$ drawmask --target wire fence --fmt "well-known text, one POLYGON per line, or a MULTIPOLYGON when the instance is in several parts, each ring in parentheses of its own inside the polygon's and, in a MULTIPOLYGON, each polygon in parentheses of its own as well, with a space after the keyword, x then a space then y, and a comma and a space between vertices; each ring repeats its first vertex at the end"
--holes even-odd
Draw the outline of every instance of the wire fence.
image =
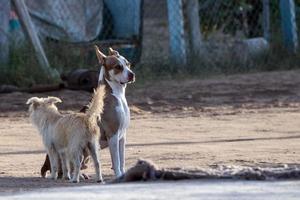
POLYGON ((264 34, 269 25, 267 21, 264 17, 263 8, 263 4, 261 0, 230 1, 206 0, 199 0, 199 9, 201 25, 203 46, 202 47, 205 55, 204 63, 211 68, 223 67, 218 70, 228 70, 226 69, 222 69, 224 66, 232 68, 238 67, 242 68, 247 66, 258 55, 262 55, 268 49, 268 42, 264 34))
MULTIPOLYGON (((290 26, 295 26, 293 30, 297 27, 289 17, 288 9, 286 16, 282 16, 281 9, 286 9, 286 2, 297 4, 294 10, 298 11, 298 1, 241 0, 237 1, 207 0, 128 0, 121 1, 113 0, 83 0, 73 1, 47 0, 43 1, 29 0, 25 1, 27 11, 34 26, 34 30, 24 24, 24 17, 20 15, 20 9, 16 9, 16 0, 1 0, 0 5, 0 16, 2 20, 0 28, 0 45, 2 50, 0 54, 1 69, 13 69, 13 74, 19 74, 19 79, 22 79, 25 66, 39 65, 36 57, 39 53, 32 42, 32 32, 36 32, 42 43, 51 67, 56 68, 60 73, 80 68, 97 68, 97 62, 93 50, 93 45, 97 44, 105 51, 109 45, 116 49, 146 73, 153 71, 163 71, 167 73, 191 67, 200 71, 204 69, 213 71, 224 72, 229 68, 242 69, 253 67, 259 61, 262 65, 268 62, 266 54, 274 53, 271 47, 282 42, 283 34, 287 39, 289 34, 294 34, 288 30, 290 26), (282 31, 282 21, 286 19, 286 24, 292 23, 282 31)), ((297 37, 290 41, 285 41, 297 49, 297 37)), ((38 67, 31 69, 38 71, 38 67)), ((296 15, 298 23, 299 15, 296 15)))
POLYGON ((2 1, 4 2, 0 3, 0 19, 2 19, 0 23, 0 50, 4 52, 0 53, 0 61, 1 61, 6 64, 7 64, 8 60, 9 48, 8 50, 9 44, 7 41, 8 39, 9 26, 10 6, 9 1, 2 1))
MULTIPOLYGON (((280 0, 276 1, 264 0, 233 0, 229 1, 215 0, 184 0, 180 1, 182 14, 177 11, 178 16, 182 15, 183 29, 181 19, 170 17, 170 11, 168 7, 171 1, 163 0, 152 1, 150 0, 145 0, 143 46, 143 57, 142 62, 154 62, 155 69, 162 66, 155 67, 155 63, 167 63, 173 60, 172 54, 181 59, 186 68, 191 66, 199 71, 204 70, 218 72, 247 71, 259 68, 263 70, 275 68, 280 60, 279 57, 283 57, 290 51, 296 52, 298 42, 296 33, 299 20, 295 20, 295 14, 299 18, 298 9, 300 5, 300 1, 287 0, 287 1, 280 0), (177 49, 176 53, 172 52, 172 48, 177 49), (173 22, 176 26, 171 26, 173 22), (186 56, 187 62, 184 61, 186 56)), ((299 59, 297 58, 294 64, 295 66, 299 59)), ((173 70, 168 65, 167 70, 173 70)))
POLYGON ((202 66, 211 69, 225 67, 238 67, 242 68, 247 66, 257 59, 260 55, 264 55, 270 47, 271 43, 276 43, 280 34, 281 29, 279 8, 279 4, 272 1, 250 0, 238 1, 202 0, 196 1, 182 0, 182 16, 183 25, 180 19, 169 18, 168 1, 164 0, 150 1, 152 0, 145 0, 144 11, 144 23, 142 63, 154 63, 154 68, 156 63, 168 63, 172 57, 172 48, 178 49, 176 56, 181 59, 183 64, 186 56, 187 64, 192 60, 202 66), (175 25, 170 28, 170 19, 175 25), (197 16, 192 16, 196 9, 197 16), (195 34, 195 29, 199 29, 195 34), (200 18, 195 21, 196 17, 200 18))

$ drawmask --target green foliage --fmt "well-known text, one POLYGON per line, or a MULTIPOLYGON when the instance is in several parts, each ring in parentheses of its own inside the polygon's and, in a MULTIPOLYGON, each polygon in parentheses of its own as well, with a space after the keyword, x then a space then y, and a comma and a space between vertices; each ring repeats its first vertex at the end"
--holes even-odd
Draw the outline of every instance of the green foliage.
POLYGON ((239 30, 243 30, 243 23, 242 19, 245 14, 253 9, 253 5, 249 3, 249 0, 199 0, 200 10, 199 14, 201 21, 201 29, 205 37, 212 32, 220 30, 224 33, 232 34, 233 35, 239 30))
MULTIPOLYGON (((50 79, 48 75, 44 73, 36 59, 36 55, 32 47, 29 43, 25 43, 22 45, 15 45, 10 47, 10 56, 8 65, 4 66, 0 66, 0 84, 12 84, 18 86, 24 87, 28 87, 39 84, 44 84, 53 83, 60 80, 54 80, 50 79)), ((93 68, 96 63, 96 57, 94 54, 93 48, 91 51, 86 51, 82 48, 70 47, 70 45, 54 43, 53 41, 49 41, 44 44, 46 53, 51 66, 55 68, 60 73, 66 73, 74 69, 83 68, 93 68)))
POLYGON ((1 68, 2 72, 0 74, 0 84, 11 84, 20 86, 25 87, 31 86, 40 83, 47 83, 50 81, 45 74, 41 73, 38 63, 34 55, 32 47, 27 43, 21 46, 11 46, 10 51, 10 61, 7 66, 2 66, 1 68))
POLYGON ((66 72, 70 71, 74 69, 83 68, 91 68, 95 66, 96 64, 96 55, 95 55, 93 47, 87 49, 87 48, 80 47, 75 45, 73 45, 66 43, 62 43, 55 41, 47 41, 46 46, 46 53, 48 57, 50 64, 56 68, 59 72, 66 72))

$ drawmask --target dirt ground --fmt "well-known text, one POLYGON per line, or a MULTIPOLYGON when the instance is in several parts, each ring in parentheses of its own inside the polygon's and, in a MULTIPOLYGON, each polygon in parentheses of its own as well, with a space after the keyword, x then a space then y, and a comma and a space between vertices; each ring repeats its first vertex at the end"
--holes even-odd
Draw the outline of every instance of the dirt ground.
MULTIPOLYGON (((144 84, 129 85, 127 94, 132 114, 132 119, 128 134, 127 155, 126 160, 128 168, 140 157, 150 159, 162 167, 207 168, 220 165, 261 166, 275 166, 285 164, 297 165, 300 161, 300 71, 288 71, 286 72, 278 72, 214 77, 205 80, 195 79, 191 80, 155 81, 144 84)), ((6 193, 52 187, 76 185, 62 181, 55 182, 49 179, 40 178, 39 171, 44 159, 45 155, 40 136, 28 120, 26 101, 30 96, 47 96, 51 95, 61 97, 63 102, 59 107, 64 113, 78 110, 89 101, 90 96, 89 92, 62 90, 53 92, 37 94, 14 93, 6 94, 0 94, 0 193, 6 193)), ((113 178, 108 150, 102 150, 101 157, 103 174, 106 180, 113 178)), ((95 184, 92 179, 78 184, 80 185, 95 184)), ((85 172, 93 177, 93 167, 91 166, 85 172)))

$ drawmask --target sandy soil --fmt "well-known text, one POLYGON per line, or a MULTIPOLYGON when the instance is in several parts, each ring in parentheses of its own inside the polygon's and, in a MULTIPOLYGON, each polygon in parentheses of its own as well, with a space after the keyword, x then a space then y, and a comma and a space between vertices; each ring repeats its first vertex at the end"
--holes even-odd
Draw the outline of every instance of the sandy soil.
MULTIPOLYGON (((128 134, 127 157, 127 166, 132 165, 140 157, 154 160, 161 167, 207 168, 220 165, 263 166, 273 166, 285 164, 298 164, 300 160, 300 71, 291 71, 216 77, 204 80, 196 80, 164 81, 130 85, 128 89, 128 99, 132 113, 132 121, 128 134)), ((0 94, 0 192, 6 193, 52 187, 75 185, 62 181, 55 182, 48 179, 40 178, 39 171, 45 156, 40 137, 27 118, 25 100, 32 96, 43 96, 54 95, 62 98, 63 102, 59 107, 64 112, 76 111, 89 101, 90 94, 86 92, 63 90, 44 94, 26 94, 22 93, 0 94)), ((108 150, 102 150, 101 155, 102 166, 104 177, 109 180, 112 176, 110 159, 108 150)), ((92 179, 79 184, 81 185, 94 184, 92 179)), ((93 168, 91 167, 85 172, 93 176, 93 168)))

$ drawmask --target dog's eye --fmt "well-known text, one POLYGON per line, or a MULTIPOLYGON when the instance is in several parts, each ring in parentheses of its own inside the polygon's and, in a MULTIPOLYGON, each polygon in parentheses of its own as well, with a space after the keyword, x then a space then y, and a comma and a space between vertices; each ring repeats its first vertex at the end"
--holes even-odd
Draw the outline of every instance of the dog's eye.
POLYGON ((124 69, 123 68, 121 65, 117 65, 116 64, 115 69, 120 70, 124 69))

